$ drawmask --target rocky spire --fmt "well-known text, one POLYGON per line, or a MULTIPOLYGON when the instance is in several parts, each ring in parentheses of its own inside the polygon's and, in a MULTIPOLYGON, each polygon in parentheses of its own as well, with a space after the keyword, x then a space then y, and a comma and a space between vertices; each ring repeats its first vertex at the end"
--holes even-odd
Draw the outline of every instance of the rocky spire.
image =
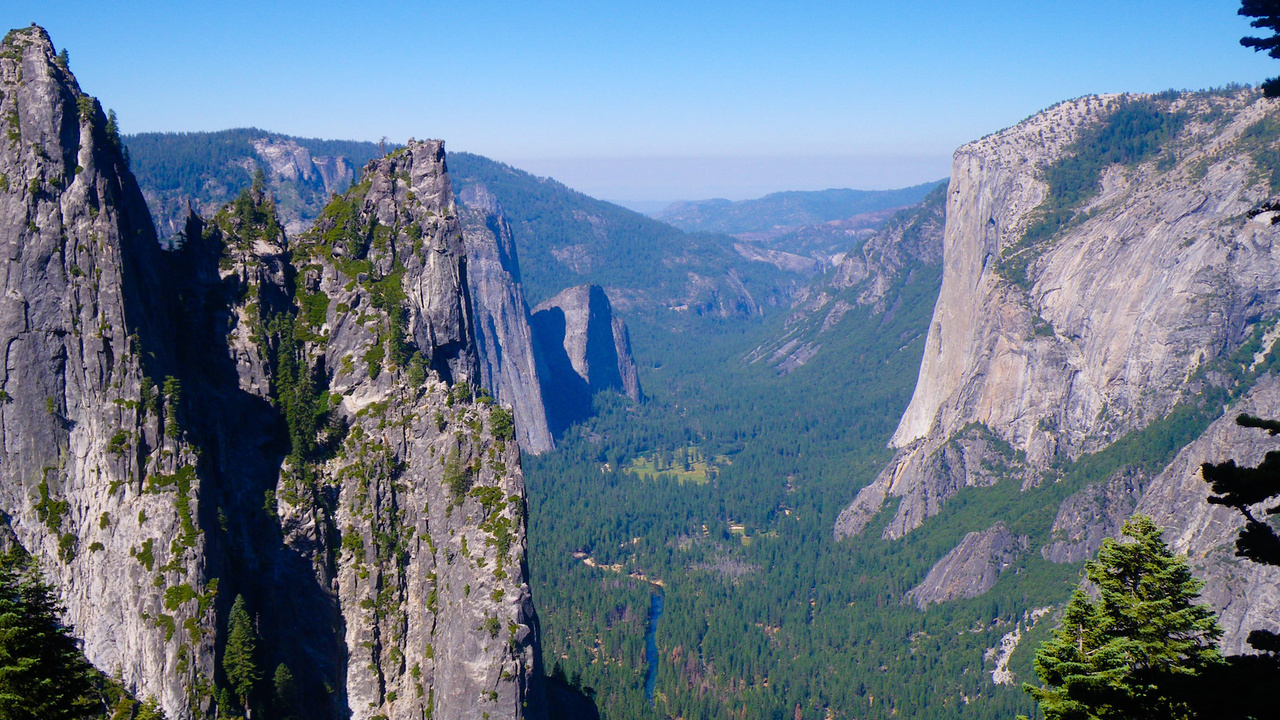
POLYGON ((0 416, 4 436, 0 465, 0 504, 20 542, 62 591, 61 599, 89 660, 141 696, 155 696, 172 718, 188 717, 188 692, 213 674, 211 591, 205 582, 204 536, 194 521, 200 510, 196 452, 184 437, 182 393, 178 383, 164 380, 173 373, 172 354, 165 340, 172 328, 158 279, 161 259, 149 214, 131 173, 114 124, 61 63, 44 29, 34 26, 9 32, 0 45, 0 284, 0 343, 5 349, 0 416))

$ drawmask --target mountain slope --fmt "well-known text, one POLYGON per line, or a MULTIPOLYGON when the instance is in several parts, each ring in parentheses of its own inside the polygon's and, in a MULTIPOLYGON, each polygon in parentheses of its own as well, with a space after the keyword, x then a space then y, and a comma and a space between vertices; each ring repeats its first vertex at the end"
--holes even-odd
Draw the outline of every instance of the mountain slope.
MULTIPOLYGON (((449 155, 450 171, 459 192, 482 186, 502 207, 521 257, 523 290, 533 305, 570 286, 591 283, 603 285, 618 308, 626 312, 636 309, 657 317, 683 312, 740 318, 758 314, 762 308, 781 304, 802 274, 782 271, 766 262, 752 262, 735 252, 733 239, 723 236, 685 233, 624 208, 577 193, 560 184, 467 152, 449 155)), ((205 133, 147 133, 127 137, 133 168, 164 238, 180 234, 188 203, 208 215, 251 184, 255 172, 262 169, 288 231, 295 235, 311 225, 331 192, 343 192, 357 177, 362 163, 398 146, 381 147, 374 143, 295 138, 252 128, 205 133)))
POLYGON ((548 370, 531 327, 529 310, 520 281, 518 255, 510 227, 496 199, 481 188, 473 187, 459 194, 467 262, 466 270, 476 324, 475 332, 482 385, 490 390, 497 401, 513 405, 518 441, 523 449, 534 454, 550 450, 554 444, 549 425, 542 381, 548 370))
POLYGON ((452 153, 448 161, 460 190, 480 185, 497 198, 508 217, 520 253, 523 284, 529 301, 535 305, 568 287, 591 282, 605 287, 614 306, 624 313, 643 313, 661 321, 672 321, 681 313, 727 317, 748 317, 782 303, 798 278, 766 263, 747 261, 734 250, 732 237, 686 233, 616 205, 588 197, 550 179, 536 177, 506 165, 469 153, 452 153))
POLYGON ((378 143, 300 138, 249 128, 212 132, 166 133, 142 133, 126 136, 131 168, 138 178, 162 239, 182 232, 188 206, 208 216, 249 186, 257 172, 262 171, 276 198, 276 204, 287 231, 294 235, 309 227, 331 194, 344 192, 357 178, 361 168, 370 160, 384 154, 378 143))
MULTIPOLYGON (((903 291, 916 284, 925 284, 935 291, 940 281, 946 188, 945 184, 937 186, 918 204, 895 213, 864 243, 846 253, 834 271, 798 291, 784 332, 760 345, 748 356, 751 362, 765 361, 787 373, 808 362, 818 353, 824 342, 823 335, 838 325, 845 314, 858 307, 871 306, 877 314, 895 311, 902 301, 903 291)), ((903 338, 904 346, 910 338, 903 338)))
MULTIPOLYGON (((1193 549, 1192 562, 1211 579, 1223 578, 1237 523, 1228 514, 1172 512, 1172 506, 1202 506, 1206 492, 1184 461, 1180 471, 1164 470, 1179 448, 1197 438, 1230 403, 1255 403, 1253 385, 1268 379, 1280 302, 1280 228, 1272 225, 1271 184, 1280 107, 1249 89, 1223 92, 1091 97, 1061 104, 1008 130, 957 150, 948 201, 943 282, 913 398, 894 435, 895 459, 844 511, 835 526, 837 537, 860 535, 890 498, 898 500, 882 536, 898 539, 925 525, 957 496, 1001 493, 1011 483, 1030 499, 1010 504, 1055 506, 1067 488, 1112 497, 1133 493, 1125 484, 1181 489, 1142 492, 1138 507, 1166 521, 1176 549, 1193 549), (1121 483, 1104 493, 1094 484, 1121 483)), ((1060 515, 1049 532, 1048 517, 1015 519, 1023 531, 1040 540, 1092 537, 1076 554, 1092 555, 1101 536, 1092 526, 1115 527, 1117 518, 1089 514, 1089 504, 1067 499, 1077 509, 1060 515)), ((1275 596, 1261 593, 1233 614, 1275 617, 1275 596)), ((1240 569, 1252 584, 1280 578, 1257 566, 1240 569)), ((1239 625, 1223 639, 1228 649, 1241 647, 1239 625)), ((1107 501, 1112 513, 1128 512, 1134 503, 1107 501)), ((1234 453, 1231 445, 1218 442, 1218 452, 1234 453)), ((1211 583, 1207 596, 1222 599, 1211 583)))
POLYGON ((11 129, 0 141, 0 235, 8 259, 0 324, 7 356, 0 398, 0 516, 54 584, 88 659, 138 697, 152 697, 176 720, 281 712, 315 718, 511 718, 544 715, 537 655, 537 624, 526 578, 524 488, 511 412, 473 389, 479 374, 462 231, 439 141, 413 144, 367 166, 362 182, 327 205, 313 232, 289 239, 265 187, 247 189, 207 221, 189 214, 174 249, 163 251, 113 125, 57 59, 46 32, 35 26, 10 32, 0 46, 0 112, 11 129), (292 674, 298 692, 279 696, 269 679, 232 692, 225 662, 233 602, 251 615, 240 629, 256 637, 252 675, 292 674))
POLYGON ((761 198, 736 202, 720 199, 675 203, 652 216, 688 232, 709 232, 730 234, 757 233, 776 229, 816 225, 915 204, 921 200, 938 182, 930 182, 906 188, 881 191, 869 191, 845 189, 831 189, 819 191, 790 191, 769 194, 761 198))

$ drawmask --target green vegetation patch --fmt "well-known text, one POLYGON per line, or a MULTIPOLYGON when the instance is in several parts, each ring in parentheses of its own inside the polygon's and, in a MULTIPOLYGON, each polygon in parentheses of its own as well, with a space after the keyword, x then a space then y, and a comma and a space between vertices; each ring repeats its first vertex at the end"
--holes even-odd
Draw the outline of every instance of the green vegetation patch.
POLYGON ((1275 112, 1269 113, 1242 133, 1238 141, 1240 149, 1249 154, 1262 178, 1266 180, 1272 193, 1280 193, 1280 119, 1275 112))
POLYGON ((1032 211, 1029 223, 1022 237, 1003 251, 997 269, 1007 281, 1028 288, 1032 280, 1028 275, 1030 266, 1064 230, 1084 219, 1078 209, 1100 193, 1102 171, 1113 165, 1134 166, 1157 155, 1185 124, 1187 114, 1166 112, 1160 102, 1151 98, 1124 99, 1100 122, 1083 130, 1056 161, 1042 168, 1041 177, 1049 187, 1044 201, 1032 211))
POLYGON ((70 510, 69 502, 65 500, 56 500, 51 497, 48 481, 48 475, 54 468, 45 468, 42 474, 42 478, 37 487, 39 498, 35 507, 38 519, 47 527, 50 532, 58 532, 61 527, 63 518, 70 510))
POLYGON ((323 292, 310 293, 302 292, 298 297, 302 310, 302 317, 306 324, 313 328, 318 328, 324 324, 331 299, 323 292))
POLYGON ((726 455, 709 456, 697 447, 690 445, 680 447, 675 450, 657 450, 633 458, 622 467, 624 471, 645 479, 654 480, 661 476, 666 476, 679 482, 707 483, 716 478, 721 468, 730 464, 730 458, 726 455))
POLYGON ((193 548, 200 532, 195 524, 191 504, 191 494, 192 484, 196 477, 195 466, 183 466, 171 475, 150 476, 147 480, 146 492, 158 493, 173 487, 176 491, 174 505, 180 519, 181 533, 177 539, 183 547, 193 548))
POLYGON ((442 479, 444 485, 450 490, 454 504, 460 504, 471 488, 475 478, 472 471, 472 467, 468 464, 463 464, 456 450, 449 455, 444 467, 442 479))

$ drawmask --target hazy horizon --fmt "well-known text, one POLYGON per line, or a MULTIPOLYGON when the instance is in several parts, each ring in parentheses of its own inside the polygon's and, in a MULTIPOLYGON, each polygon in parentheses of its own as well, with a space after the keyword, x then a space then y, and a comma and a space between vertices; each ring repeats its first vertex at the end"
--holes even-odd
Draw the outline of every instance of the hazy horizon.
POLYGON ((302 137, 367 139, 444 138, 450 149, 475 152, 560 181, 596 197, 646 203, 719 197, 742 200, 780 190, 901 187, 945 176, 956 147, 1003 128, 1061 100, 1093 93, 1195 89, 1261 81, 1274 73, 1269 57, 1240 48, 1238 38, 1252 32, 1234 0, 1048 3, 1003 1, 961 5, 934 0, 902 5, 812 2, 555 4, 484 2, 448 6, 388 0, 353 12, 349 3, 263 4, 238 1, 182 8, 147 0, 120 6, 76 0, 51 0, 36 7, 0 8, 0 21, 13 28, 40 23, 70 56, 70 65, 84 89, 118 112, 123 132, 215 130, 251 126, 302 137))

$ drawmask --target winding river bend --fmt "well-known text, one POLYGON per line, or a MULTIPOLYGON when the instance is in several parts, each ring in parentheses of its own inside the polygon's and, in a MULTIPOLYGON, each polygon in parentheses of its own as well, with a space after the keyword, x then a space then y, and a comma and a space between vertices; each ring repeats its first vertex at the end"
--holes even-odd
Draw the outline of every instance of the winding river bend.
POLYGON ((648 702, 653 706, 659 659, 656 638, 657 626, 663 612, 664 604, 664 595, 659 593, 653 593, 651 599, 645 639, 646 643, 646 659, 648 664, 645 685, 645 695, 648 702))

